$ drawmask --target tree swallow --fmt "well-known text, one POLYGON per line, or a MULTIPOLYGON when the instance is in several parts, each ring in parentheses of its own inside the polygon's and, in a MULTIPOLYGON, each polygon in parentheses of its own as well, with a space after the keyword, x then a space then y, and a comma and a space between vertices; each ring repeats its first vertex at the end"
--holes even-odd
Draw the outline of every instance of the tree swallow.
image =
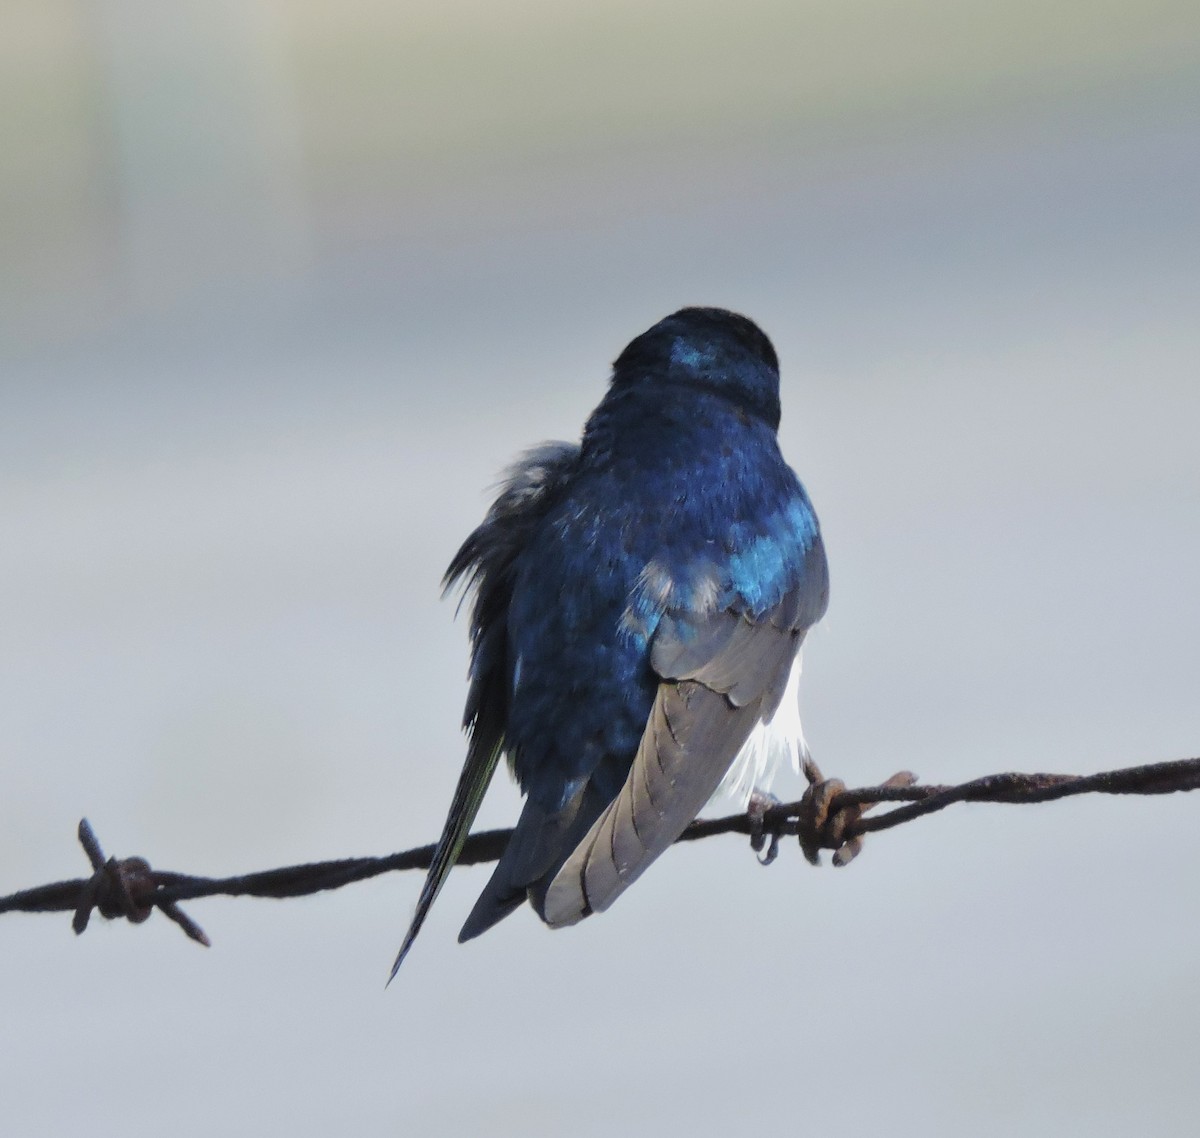
POLYGON ((459 854, 502 754, 526 798, 511 838, 459 935, 460 942, 476 937, 527 901, 547 926, 562 927, 604 910, 670 846, 721 787, 747 800, 788 759, 798 768, 804 745, 797 703, 801 641, 828 606, 828 568, 817 519, 802 484, 781 456, 777 438, 780 410, 778 361, 770 340, 750 319, 718 308, 684 308, 634 339, 616 359, 608 391, 586 424, 580 444, 548 443, 528 453, 513 466, 486 517, 453 557, 443 584, 472 591, 470 684, 463 721, 469 740, 465 764, 415 914, 393 968, 394 977, 459 854))

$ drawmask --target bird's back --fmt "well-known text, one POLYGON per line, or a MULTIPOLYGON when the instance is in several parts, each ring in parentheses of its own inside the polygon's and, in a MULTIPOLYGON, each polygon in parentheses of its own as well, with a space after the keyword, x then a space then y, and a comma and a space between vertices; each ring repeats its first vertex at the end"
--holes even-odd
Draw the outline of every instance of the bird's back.
POLYGON ((516 561, 508 623, 511 693, 505 739, 521 789, 553 809, 573 780, 592 773, 611 796, 624 779, 643 732, 658 681, 649 664, 650 643, 661 614, 668 609, 716 608, 739 600, 763 612, 797 581, 803 556, 789 511, 804 497, 797 479, 781 457, 773 429, 755 418, 738 414, 716 395, 680 391, 605 401, 589 423, 578 464, 516 561), (773 557, 758 557, 753 581, 737 571, 737 561, 773 542, 773 557))

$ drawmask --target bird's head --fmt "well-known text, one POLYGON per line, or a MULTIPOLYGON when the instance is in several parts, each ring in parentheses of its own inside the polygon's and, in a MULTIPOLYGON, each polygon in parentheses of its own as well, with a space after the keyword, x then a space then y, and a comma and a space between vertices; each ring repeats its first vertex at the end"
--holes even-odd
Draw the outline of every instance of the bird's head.
POLYGON ((718 394, 778 428, 780 413, 778 358, 769 339, 755 323, 741 315, 720 308, 692 307, 676 311, 634 339, 615 360, 612 384, 613 390, 663 386, 685 386, 718 394))

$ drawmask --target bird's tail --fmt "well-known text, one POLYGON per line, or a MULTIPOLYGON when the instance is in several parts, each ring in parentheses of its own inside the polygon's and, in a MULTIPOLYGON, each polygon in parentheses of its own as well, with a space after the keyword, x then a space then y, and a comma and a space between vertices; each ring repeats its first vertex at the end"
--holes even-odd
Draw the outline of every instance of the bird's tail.
POLYGON ((535 912, 544 920, 545 897, 551 881, 608 805, 606 800, 587 779, 560 810, 548 812, 531 798, 527 799, 513 834, 492 875, 463 926, 458 939, 463 942, 480 935, 512 912, 528 899, 535 912))
POLYGON ((474 735, 468 749, 468 759, 460 776, 450 810, 437 846, 409 928, 392 967, 388 982, 393 980, 417 936, 450 871, 458 859, 498 762, 501 750, 498 743, 484 750, 478 745, 479 739, 474 735))

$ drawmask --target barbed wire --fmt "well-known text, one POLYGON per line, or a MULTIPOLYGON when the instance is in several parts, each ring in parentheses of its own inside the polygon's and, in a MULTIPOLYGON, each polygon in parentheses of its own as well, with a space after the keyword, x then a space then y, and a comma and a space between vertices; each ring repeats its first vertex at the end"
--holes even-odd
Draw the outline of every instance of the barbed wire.
MULTIPOLYGON (((1150 795, 1200 789, 1200 757, 1120 769, 1088 775, 1001 773, 954 785, 920 785, 910 772, 900 772, 878 786, 848 789, 839 779, 825 779, 811 760, 804 769, 810 786, 801 800, 789 804, 756 797, 746 813, 693 822, 677 841, 688 842, 723 834, 748 835, 763 864, 775 861, 783 837, 796 837, 807 860, 818 865, 820 850, 833 850, 833 864, 844 866, 860 852, 866 834, 893 828, 963 801, 1029 805, 1088 793, 1150 795), (902 803, 889 811, 866 817, 873 806, 902 803)), ((393 871, 429 868, 436 847, 431 844, 381 857, 359 857, 282 867, 248 874, 216 878, 153 869, 143 857, 106 858, 86 817, 78 825, 78 837, 92 866, 92 875, 30 888, 0 898, 0 912, 73 912, 73 931, 83 933, 94 910, 107 919, 123 918, 141 924, 157 909, 205 947, 211 943, 201 927, 183 912, 179 902, 213 896, 248 896, 283 899, 335 889, 393 871)), ((469 836, 457 863, 462 866, 497 861, 513 831, 499 828, 469 836)))

